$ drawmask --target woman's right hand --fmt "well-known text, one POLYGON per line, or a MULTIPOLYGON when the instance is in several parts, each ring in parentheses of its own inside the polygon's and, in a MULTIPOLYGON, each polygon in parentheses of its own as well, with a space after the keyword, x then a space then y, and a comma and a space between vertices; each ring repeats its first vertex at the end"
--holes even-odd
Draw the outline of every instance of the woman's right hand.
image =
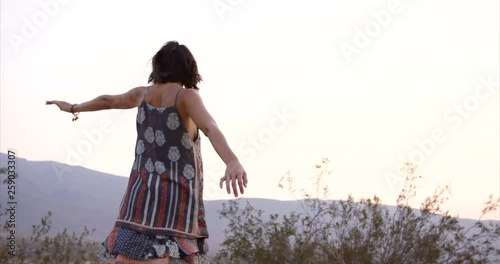
POLYGON ((54 104, 58 106, 61 111, 67 112, 71 112, 71 110, 72 104, 70 104, 64 101, 50 100, 52 101, 46 101, 46 105, 54 104))
POLYGON ((225 176, 220 179, 220 188, 223 188, 224 181, 226 184, 226 188, 229 195, 231 192, 231 186, 235 197, 238 197, 238 187, 241 194, 243 194, 244 190, 247 186, 247 174, 242 166, 239 161, 235 160, 236 161, 231 161, 227 163, 227 167, 225 172, 225 176))

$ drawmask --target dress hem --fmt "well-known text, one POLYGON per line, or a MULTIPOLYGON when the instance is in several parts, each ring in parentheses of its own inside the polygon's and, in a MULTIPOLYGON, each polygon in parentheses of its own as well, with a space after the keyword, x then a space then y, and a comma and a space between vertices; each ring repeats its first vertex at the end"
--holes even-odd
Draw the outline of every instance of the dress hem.
POLYGON ((194 239, 209 238, 208 233, 197 235, 176 230, 172 229, 140 225, 136 223, 118 219, 115 224, 116 227, 120 227, 147 234, 155 235, 168 236, 180 237, 190 239, 194 239))

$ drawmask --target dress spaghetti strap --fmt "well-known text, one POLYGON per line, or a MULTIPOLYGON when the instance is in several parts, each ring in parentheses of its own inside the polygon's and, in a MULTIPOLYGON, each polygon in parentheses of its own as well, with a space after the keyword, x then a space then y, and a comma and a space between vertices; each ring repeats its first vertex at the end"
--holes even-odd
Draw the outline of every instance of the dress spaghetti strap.
POLYGON ((143 96, 143 102, 145 99, 146 95, 149 90, 149 88, 152 86, 149 86, 145 87, 145 92, 143 96))
POLYGON ((174 106, 177 107, 177 104, 178 96, 181 90, 183 90, 183 88, 180 88, 176 94, 175 101, 174 102, 174 106))

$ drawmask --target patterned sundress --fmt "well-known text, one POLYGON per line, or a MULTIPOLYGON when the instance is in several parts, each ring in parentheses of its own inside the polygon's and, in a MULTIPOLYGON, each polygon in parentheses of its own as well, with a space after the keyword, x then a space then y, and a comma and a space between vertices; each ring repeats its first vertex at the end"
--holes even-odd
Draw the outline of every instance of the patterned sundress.
POLYGON ((135 159, 133 163, 127 188, 119 209, 119 215, 112 230, 102 245, 107 249, 101 255, 101 259, 113 259, 118 255, 137 260, 149 260, 169 257, 172 263, 209 263, 205 256, 208 250, 205 239, 208 238, 203 199, 203 171, 200 147, 200 136, 194 142, 189 134, 177 108, 177 98, 182 89, 177 92, 174 105, 170 107, 153 107, 144 100, 149 87, 147 87, 136 117, 137 138, 135 150, 135 159))

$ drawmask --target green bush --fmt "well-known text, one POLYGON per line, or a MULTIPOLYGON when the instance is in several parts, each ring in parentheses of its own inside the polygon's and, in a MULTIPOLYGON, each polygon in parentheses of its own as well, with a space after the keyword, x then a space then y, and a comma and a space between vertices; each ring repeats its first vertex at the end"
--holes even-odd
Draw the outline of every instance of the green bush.
MULTIPOLYGON (((421 177, 415 174, 415 166, 409 163, 401 170, 406 178, 405 185, 398 198, 395 211, 390 212, 388 207, 382 205, 378 197, 363 199, 356 202, 352 196, 340 201, 327 201, 328 187, 322 183, 322 179, 332 173, 327 169, 329 160, 325 159, 316 167, 320 172, 312 178, 316 191, 315 196, 302 191, 301 210, 282 216, 271 214, 267 220, 263 219, 263 210, 257 210, 248 203, 242 208, 237 201, 228 201, 219 212, 220 218, 228 220, 229 224, 225 232, 225 239, 216 257, 218 263, 258 264, 263 263, 316 263, 382 263, 386 264, 415 263, 492 263, 499 260, 500 250, 498 245, 500 234, 500 225, 497 221, 486 224, 481 220, 483 216, 497 209, 500 200, 494 201, 491 195, 483 210, 482 214, 472 227, 467 229, 459 224, 458 219, 441 210, 443 203, 447 200, 448 186, 438 188, 434 195, 425 199, 419 210, 411 209, 410 202, 416 195, 416 183, 421 177)), ((299 192, 293 187, 293 179, 288 172, 280 181, 280 188, 286 188, 295 195, 299 192)))

